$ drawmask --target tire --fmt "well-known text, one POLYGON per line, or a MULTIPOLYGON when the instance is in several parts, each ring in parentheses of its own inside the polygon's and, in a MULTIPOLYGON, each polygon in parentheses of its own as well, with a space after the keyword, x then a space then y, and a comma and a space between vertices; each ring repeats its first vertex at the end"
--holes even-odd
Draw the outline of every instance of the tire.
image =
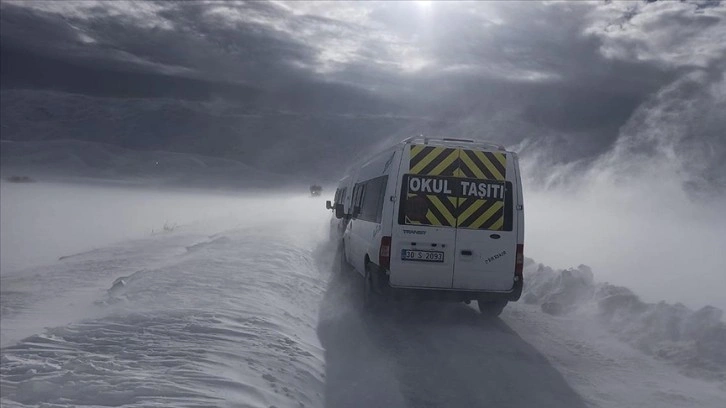
POLYGON ((342 274, 347 272, 349 268, 349 264, 346 260, 345 253, 345 245, 343 240, 341 239, 339 247, 339 253, 338 272, 342 274))
POLYGON ((481 315, 487 317, 496 317, 500 315, 508 302, 506 301, 488 301, 478 300, 477 302, 481 315))
POLYGON ((380 311, 386 303, 385 302, 386 297, 376 285, 380 283, 375 279, 374 274, 378 273, 375 265, 369 262, 365 265, 365 271, 363 293, 363 299, 362 304, 365 311, 376 313, 380 311))
POLYGON ((363 309, 369 311, 373 310, 375 308, 376 298, 376 293, 374 292, 373 285, 372 267, 368 264, 366 264, 365 269, 364 283, 363 296, 363 309))

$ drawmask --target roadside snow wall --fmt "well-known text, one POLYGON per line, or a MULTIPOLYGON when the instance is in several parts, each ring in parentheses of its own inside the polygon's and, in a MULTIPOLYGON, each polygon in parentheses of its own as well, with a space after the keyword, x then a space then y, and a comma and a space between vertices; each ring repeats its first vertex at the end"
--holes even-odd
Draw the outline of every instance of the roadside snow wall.
POLYGON ((539 305, 543 312, 554 315, 583 315, 596 318, 621 340, 648 354, 675 364, 686 375, 720 381, 726 381, 726 325, 722 319, 723 311, 710 305, 694 311, 680 303, 670 304, 665 302, 645 303, 628 288, 595 281, 593 273, 587 265, 581 265, 576 268, 556 270, 527 258, 525 265, 525 285, 523 299, 525 303, 539 305))

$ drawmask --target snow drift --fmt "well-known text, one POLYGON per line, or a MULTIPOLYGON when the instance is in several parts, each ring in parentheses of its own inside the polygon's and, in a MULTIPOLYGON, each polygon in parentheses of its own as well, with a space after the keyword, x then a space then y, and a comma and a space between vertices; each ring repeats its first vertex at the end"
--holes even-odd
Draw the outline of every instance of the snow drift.
MULTIPOLYGON (((46 404, 57 406, 179 406, 322 407, 324 375, 323 353, 316 336, 314 323, 326 276, 321 276, 312 252, 324 231, 292 223, 277 216, 286 207, 290 219, 300 215, 293 207, 308 215, 313 207, 322 208, 321 202, 302 197, 293 202, 269 198, 264 212, 251 211, 255 204, 248 203, 248 210, 226 220, 227 229, 182 226, 174 232, 70 256, 50 265, 33 268, 2 279, 2 334, 20 339, 3 346, 0 356, 0 380, 3 406, 36 406, 46 404), (85 288, 86 296, 78 296, 81 288, 85 288)), ((310 222, 320 224, 321 210, 310 222)))
POLYGON ((726 324, 722 321, 723 311, 710 305, 694 311, 679 303, 671 304, 664 301, 656 303, 645 303, 629 288, 596 281, 592 271, 587 265, 581 265, 576 268, 556 270, 527 258, 525 269, 525 291, 522 298, 525 303, 540 305, 543 312, 554 315, 580 314, 595 317, 620 339, 648 354, 675 364, 684 374, 722 381, 726 380, 726 324))

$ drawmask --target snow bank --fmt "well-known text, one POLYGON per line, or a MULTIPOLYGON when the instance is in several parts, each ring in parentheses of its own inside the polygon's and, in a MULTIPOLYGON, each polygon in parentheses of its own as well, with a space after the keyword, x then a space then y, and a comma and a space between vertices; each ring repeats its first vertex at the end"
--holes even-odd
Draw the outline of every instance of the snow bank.
POLYGON ((694 311, 680 303, 670 304, 665 302, 645 303, 628 288, 595 281, 593 271, 587 265, 581 265, 576 268, 556 270, 528 259, 525 268, 525 291, 523 295, 523 302, 540 305, 543 312, 554 315, 580 314, 590 317, 595 317, 620 339, 648 354, 671 362, 678 366, 684 374, 697 377, 726 381, 726 324, 722 321, 723 311, 710 305, 694 311))
MULTIPOLYGON (((18 403, 22 406, 52 405, 57 406, 180 406, 317 407, 323 405, 324 357, 314 328, 318 299, 322 296, 325 281, 318 273, 308 244, 287 238, 271 244, 249 229, 229 232, 183 245, 165 265, 142 269, 109 282, 107 294, 94 303, 98 316, 51 328, 2 349, 0 356, 0 382, 4 388, 0 404, 18 403)), ((113 253, 90 255, 100 268, 114 262, 113 253)), ((84 256, 77 256, 73 262, 80 266, 84 256)))
POLYGON ((3 326, 0 341, 0 406, 34 407, 41 406, 68 407, 82 406, 175 407, 316 407, 324 405, 325 375, 324 352, 318 340, 315 325, 319 302, 325 290, 327 275, 320 274, 313 252, 327 231, 323 226, 329 215, 320 201, 304 197, 245 198, 237 203, 238 209, 222 219, 204 221, 194 226, 186 224, 173 232, 75 254, 48 265, 32 268, 11 276, 0 276, 0 317, 3 326))

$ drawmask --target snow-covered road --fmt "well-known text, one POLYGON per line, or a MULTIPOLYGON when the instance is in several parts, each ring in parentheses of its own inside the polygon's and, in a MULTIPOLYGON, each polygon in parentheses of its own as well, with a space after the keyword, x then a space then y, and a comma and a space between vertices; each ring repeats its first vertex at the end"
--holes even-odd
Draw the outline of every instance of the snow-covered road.
POLYGON ((358 308, 361 282, 355 274, 338 271, 334 244, 327 241, 327 213, 318 199, 276 197, 265 201, 238 198, 235 210, 216 220, 186 222, 171 232, 103 246, 44 265, 3 273, 0 291, 2 342, 0 377, 2 407, 30 406, 339 407, 721 407, 726 406, 726 390, 717 383, 685 378, 672 366, 645 355, 612 337, 596 323, 573 317, 555 317, 542 313, 537 306, 521 304, 510 305, 500 319, 483 320, 472 307, 462 304, 400 303, 389 313, 370 316, 358 308))
POLYGON ((360 311, 356 299, 360 299, 361 283, 356 275, 332 276, 321 307, 318 334, 324 347, 327 371, 326 396, 329 407, 399 406, 404 407, 492 407, 722 407, 726 402, 726 388, 722 385, 684 377, 674 367, 650 357, 617 340, 599 324, 576 317, 555 317, 541 312, 539 307, 521 303, 509 304, 499 319, 489 320, 481 318, 473 305, 428 303, 412 304, 397 304, 395 310, 373 316, 360 311))

